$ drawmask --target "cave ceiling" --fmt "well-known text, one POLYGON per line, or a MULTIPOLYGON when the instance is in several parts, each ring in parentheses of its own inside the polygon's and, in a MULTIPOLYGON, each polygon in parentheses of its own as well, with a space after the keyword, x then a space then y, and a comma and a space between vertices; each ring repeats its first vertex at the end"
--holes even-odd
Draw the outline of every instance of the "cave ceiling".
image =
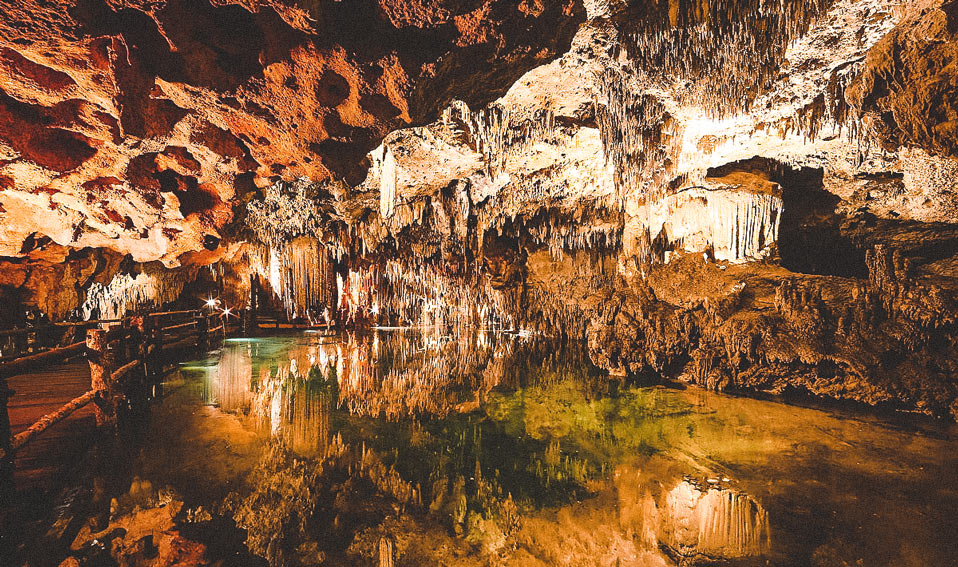
POLYGON ((958 417, 958 120, 958 0, 25 0, 0 7, 0 321, 18 323, 28 308, 56 318, 116 315, 178 301, 194 307, 211 288, 240 309, 261 289, 265 306, 299 320, 330 307, 340 321, 489 325, 585 339, 592 361, 614 374, 664 376, 719 389, 805 392, 958 417))
MULTIPOLYGON (((412 0, 286 0, 28 1, 6 4, 0 13, 0 257, 4 257, 4 285, 37 288, 48 264, 76 261, 105 282, 124 261, 186 269, 221 261, 251 239, 275 246, 309 233, 346 253, 355 252, 357 238, 363 253, 386 248, 424 255, 482 250, 489 229, 501 233, 520 222, 549 249, 605 247, 627 258, 644 258, 659 231, 677 242, 694 242, 702 235, 668 218, 699 203, 710 214, 741 206, 777 215, 775 171, 785 167, 821 169, 824 184, 842 210, 929 223, 956 222, 958 8, 953 0, 731 0, 700 2, 681 0, 412 0)), ((767 243, 764 235, 720 253, 735 261, 758 255, 767 243)))
POLYGON ((339 180, 356 185, 365 178, 366 156, 390 130, 430 121, 455 97, 480 106, 498 97, 524 72, 561 54, 586 14, 575 2, 354 1, 273 2, 217 1, 124 2, 83 0, 76 2, 21 2, 4 4, 0 20, 0 256, 21 257, 40 240, 75 249, 104 247, 142 262, 160 260, 172 267, 184 261, 183 255, 217 247, 251 194, 280 179, 339 180))

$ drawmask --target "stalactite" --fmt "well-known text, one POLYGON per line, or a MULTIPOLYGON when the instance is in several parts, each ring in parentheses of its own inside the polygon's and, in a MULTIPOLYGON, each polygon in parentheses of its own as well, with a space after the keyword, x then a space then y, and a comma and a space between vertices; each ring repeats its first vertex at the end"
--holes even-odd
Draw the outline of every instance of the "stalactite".
POLYGON ((691 252, 711 251, 716 260, 739 261, 761 257, 765 249, 777 240, 783 206, 779 195, 729 189, 711 190, 700 188, 690 188, 643 207, 637 218, 645 224, 648 234, 654 238, 661 234, 667 249, 681 248, 691 252))
POLYGON ((622 227, 616 220, 592 219, 570 219, 560 215, 547 214, 545 220, 531 221, 522 227, 532 238, 535 243, 545 245, 554 259, 561 260, 565 253, 580 250, 604 251, 618 249, 622 242, 622 227))
POLYGON ((380 176, 380 213, 383 218, 387 218, 391 217, 395 209, 397 173, 396 168, 395 157, 388 147, 385 147, 383 161, 380 176))
POLYGON ((280 181, 266 187, 263 199, 251 200, 247 206, 246 223, 263 243, 274 246, 303 235, 318 236, 323 234, 323 220, 330 212, 319 197, 322 193, 341 190, 339 182, 313 183, 307 179, 299 179, 289 183, 280 181))
POLYGON ((624 208, 626 196, 641 197, 661 197, 672 176, 672 165, 677 162, 681 147, 681 137, 678 131, 679 125, 667 111, 661 101, 652 95, 634 91, 622 72, 614 69, 608 69, 599 76, 599 96, 597 101, 596 116, 606 160, 613 164, 619 209, 624 208))
POLYGON ((267 265, 258 264, 259 276, 268 283, 271 290, 282 302, 289 316, 294 318, 300 317, 318 320, 326 310, 333 308, 332 283, 333 277, 329 254, 325 246, 318 239, 306 237, 298 237, 289 242, 268 249, 269 260, 267 265))
POLYGON ((293 240, 285 250, 283 270, 284 280, 284 304, 294 317, 307 317, 312 309, 320 312, 329 306, 331 299, 329 295, 331 272, 326 252, 318 240, 306 237, 300 237, 293 240))
POLYGON ((381 312, 403 324, 452 326, 458 328, 469 326, 486 326, 496 328, 512 328, 515 323, 505 303, 503 293, 492 288, 475 273, 464 275, 450 274, 435 262, 405 262, 390 260, 385 263, 384 276, 384 298, 380 306, 381 312))
POLYGON ((775 78, 788 45, 806 31, 818 17, 827 10, 834 0, 717 0, 709 2, 679 0, 666 3, 642 3, 625 13, 621 40, 630 62, 659 84, 676 84, 682 102, 700 106, 716 119, 749 110, 753 101, 767 89, 775 78))
POLYGON ((156 307, 177 300, 187 279, 174 273, 148 270, 134 275, 123 273, 117 274, 107 286, 95 283, 88 289, 86 301, 79 307, 84 319, 97 318, 113 319, 122 317, 129 313, 146 308, 156 307))
POLYGON ((516 157, 526 152, 535 144, 553 135, 556 130, 555 114, 550 110, 542 108, 528 111, 496 103, 487 106, 477 111, 471 111, 463 101, 455 101, 443 111, 443 120, 447 127, 464 133, 475 150, 483 156, 487 174, 491 177, 495 177, 503 170, 508 159, 516 157))

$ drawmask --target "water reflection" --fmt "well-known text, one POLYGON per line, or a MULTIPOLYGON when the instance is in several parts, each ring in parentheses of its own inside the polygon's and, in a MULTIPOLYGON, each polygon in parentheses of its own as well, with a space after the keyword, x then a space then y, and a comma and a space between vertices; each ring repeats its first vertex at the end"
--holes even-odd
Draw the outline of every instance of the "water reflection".
POLYGON ((593 367, 582 349, 515 335, 476 332, 455 338, 435 329, 426 332, 402 330, 343 336, 317 334, 229 341, 203 373, 205 401, 233 414, 274 442, 251 479, 238 520, 265 549, 277 549, 276 537, 288 538, 289 549, 321 549, 326 556, 377 561, 383 547, 408 559, 395 564, 436 564, 440 540, 485 564, 505 554, 524 565, 691 565, 717 562, 748 565, 946 565, 958 555, 957 543, 939 535, 958 525, 950 510, 958 496, 940 481, 957 482, 958 446, 951 430, 929 434, 777 404, 690 391, 632 387, 613 380, 593 367), (297 533, 270 533, 270 514, 288 514, 293 502, 311 515, 297 533), (278 497, 272 492, 285 485, 302 487, 302 492, 278 497))
POLYGON ((662 533, 663 542, 671 551, 684 558, 692 558, 700 555, 716 558, 732 558, 762 554, 768 551, 770 544, 769 522, 768 513, 761 505, 748 495, 717 485, 717 479, 708 479, 706 487, 689 479, 683 479, 666 496, 666 511, 662 533))
POLYGON ((476 410, 484 396, 498 386, 518 386, 521 374, 515 366, 504 362, 514 356, 517 346, 523 345, 525 354, 545 347, 530 337, 523 338, 506 333, 477 331, 464 339, 437 332, 427 333, 398 330, 342 337, 315 333, 286 342, 280 350, 271 340, 233 340, 222 352, 210 377, 206 403, 218 403, 225 410, 268 418, 273 432, 280 432, 295 412, 314 411, 312 402, 296 405, 296 396, 311 400, 322 392, 334 401, 334 406, 357 416, 383 417, 392 421, 411 416, 444 417, 451 413, 476 410))

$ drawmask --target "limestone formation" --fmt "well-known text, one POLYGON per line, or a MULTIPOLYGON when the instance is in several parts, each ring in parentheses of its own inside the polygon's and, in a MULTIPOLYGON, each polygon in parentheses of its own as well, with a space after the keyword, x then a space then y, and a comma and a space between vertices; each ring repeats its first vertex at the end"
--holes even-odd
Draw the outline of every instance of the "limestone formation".
POLYGON ((957 2, 953 0, 668 0, 505 0, 211 1, 60 0, 52 3, 21 2, 0 12, 0 287, 3 323, 24 324, 31 308, 54 318, 112 316, 166 303, 196 308, 211 294, 236 309, 250 307, 251 296, 279 317, 354 326, 427 324, 508 328, 586 341, 593 360, 615 375, 694 382, 709 388, 823 396, 958 417, 958 138, 957 2))

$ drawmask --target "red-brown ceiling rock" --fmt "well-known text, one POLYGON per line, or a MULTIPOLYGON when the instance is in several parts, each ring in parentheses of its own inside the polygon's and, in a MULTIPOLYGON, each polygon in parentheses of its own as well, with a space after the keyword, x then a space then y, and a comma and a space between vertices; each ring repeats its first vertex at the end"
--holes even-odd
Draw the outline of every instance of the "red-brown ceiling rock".
POLYGON ((185 254, 217 243, 233 218, 233 206, 243 194, 281 178, 343 179, 353 184, 361 182, 366 172, 365 156, 390 130, 430 120, 454 97, 477 105, 497 98, 526 70, 563 53, 585 13, 577 0, 514 2, 507 0, 374 0, 298 2, 291 0, 97 0, 55 1, 25 0, 0 11, 0 256, 19 256, 24 242, 34 233, 70 248, 101 247, 130 255, 138 262, 159 260, 175 266, 185 254))

